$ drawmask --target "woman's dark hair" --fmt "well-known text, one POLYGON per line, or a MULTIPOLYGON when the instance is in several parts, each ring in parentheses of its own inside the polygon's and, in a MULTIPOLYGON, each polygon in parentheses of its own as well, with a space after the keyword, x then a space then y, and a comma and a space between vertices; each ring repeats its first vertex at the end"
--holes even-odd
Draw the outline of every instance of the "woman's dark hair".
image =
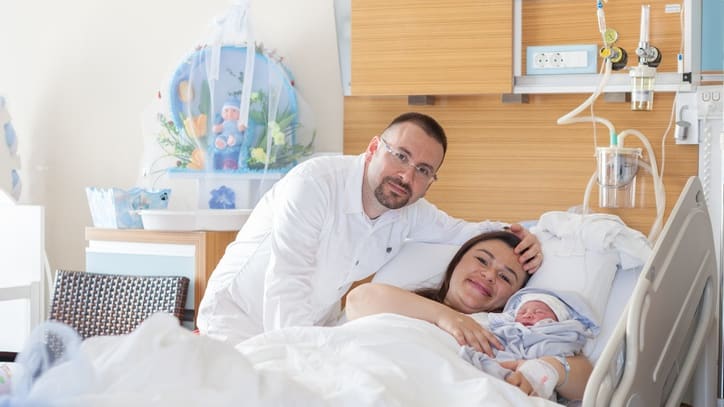
MULTIPOLYGON (((521 239, 511 232, 503 231, 495 231, 480 234, 470 239, 462 245, 450 261, 443 279, 441 286, 436 288, 424 288, 414 291, 416 294, 437 302, 443 303, 448 292, 452 275, 454 270, 464 256, 472 247, 481 242, 491 240, 498 240, 506 243, 509 247, 514 248, 521 242, 521 239)), ((528 273, 525 273, 525 280, 523 284, 524 286, 528 278, 528 273)))
POLYGON ((409 112, 400 115, 394 119, 392 121, 385 129, 386 130, 398 124, 409 122, 414 124, 421 128, 426 134, 439 142, 443 148, 443 156, 445 155, 447 148, 447 139, 443 128, 436 120, 429 116, 418 112, 409 112))

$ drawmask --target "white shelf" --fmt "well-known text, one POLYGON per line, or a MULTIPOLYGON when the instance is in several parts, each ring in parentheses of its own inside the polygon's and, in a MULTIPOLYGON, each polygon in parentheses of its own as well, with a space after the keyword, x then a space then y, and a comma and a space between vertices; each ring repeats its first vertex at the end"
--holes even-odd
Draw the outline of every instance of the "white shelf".
POLYGON ((284 173, 272 171, 264 172, 233 173, 217 172, 210 172, 172 171, 167 171, 169 178, 186 179, 225 180, 232 180, 236 181, 249 180, 277 180, 283 177, 284 173))
MULTIPOLYGON (((593 93, 603 76, 599 74, 571 74, 569 75, 541 75, 515 76, 514 81, 513 94, 542 94, 565 93, 593 93)), ((692 83, 682 81, 682 75, 678 73, 657 73, 655 81, 655 91, 662 92, 691 91, 692 83)), ((630 76, 626 73, 612 73, 603 91, 607 93, 631 92, 630 76)))

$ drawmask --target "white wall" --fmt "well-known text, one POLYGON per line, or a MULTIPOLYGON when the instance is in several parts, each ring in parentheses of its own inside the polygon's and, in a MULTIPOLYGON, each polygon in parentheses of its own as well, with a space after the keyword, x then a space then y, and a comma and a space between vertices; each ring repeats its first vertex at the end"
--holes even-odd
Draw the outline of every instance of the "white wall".
MULTIPOLYGON (((46 209, 46 247, 52 268, 84 269, 84 228, 92 224, 84 190, 86 186, 129 188, 136 183, 143 149, 141 114, 184 56, 205 39, 214 17, 222 15, 230 0, 139 0, 105 1, 92 0, 34 1, 0 0, 0 93, 6 97, 13 125, 18 135, 23 187, 21 202, 44 205, 46 209)), ((252 0, 255 36, 268 47, 276 49, 295 76, 297 87, 315 112, 317 128, 317 151, 342 151, 342 93, 338 64, 332 0, 252 0)))

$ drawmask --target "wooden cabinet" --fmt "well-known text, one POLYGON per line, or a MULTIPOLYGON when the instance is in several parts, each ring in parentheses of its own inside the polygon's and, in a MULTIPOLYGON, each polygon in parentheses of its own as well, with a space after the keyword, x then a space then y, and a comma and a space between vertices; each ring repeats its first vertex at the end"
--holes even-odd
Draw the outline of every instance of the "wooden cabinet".
POLYGON ((172 232, 132 229, 110 229, 86 228, 86 239, 88 243, 86 250, 86 271, 102 273, 149 275, 177 275, 189 277, 190 283, 186 309, 194 309, 194 316, 204 292, 209 276, 222 256, 226 247, 236 237, 237 231, 202 231, 172 232))
POLYGON ((356 96, 395 95, 455 95, 512 92, 513 0, 452 0, 448 1, 430 0, 352 0, 351 19, 351 95, 356 96))

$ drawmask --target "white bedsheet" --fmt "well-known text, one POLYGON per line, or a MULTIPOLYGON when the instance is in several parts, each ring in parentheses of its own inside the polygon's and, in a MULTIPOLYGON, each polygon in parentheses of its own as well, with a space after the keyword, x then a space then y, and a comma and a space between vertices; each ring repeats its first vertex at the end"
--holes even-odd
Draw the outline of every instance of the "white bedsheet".
POLYGON ((289 328, 252 338, 234 348, 206 337, 194 335, 179 326, 173 317, 157 313, 130 335, 118 337, 97 337, 86 340, 71 361, 47 370, 22 399, 50 406, 225 406, 230 405, 275 406, 552 406, 557 404, 538 398, 526 396, 516 388, 476 369, 458 356, 459 347, 451 336, 429 323, 391 314, 378 315, 350 322, 340 327, 289 328))
POLYGON ((329 405, 362 406, 537 406, 558 405, 545 400, 526 396, 516 388, 482 372, 463 360, 458 354, 460 348, 451 336, 433 325, 423 321, 392 314, 383 314, 352 321, 338 327, 292 328, 272 332, 249 339, 236 347, 261 371, 282 375, 312 391, 329 405))

